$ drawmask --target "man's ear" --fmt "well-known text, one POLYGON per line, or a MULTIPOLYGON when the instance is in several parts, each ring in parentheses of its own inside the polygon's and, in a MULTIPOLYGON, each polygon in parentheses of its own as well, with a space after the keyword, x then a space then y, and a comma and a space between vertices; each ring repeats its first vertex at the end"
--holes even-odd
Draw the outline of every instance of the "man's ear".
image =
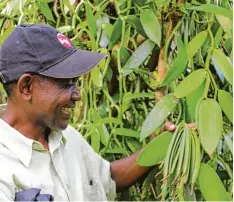
POLYGON ((25 100, 31 100, 32 96, 32 75, 30 74, 23 74, 19 79, 17 83, 17 91, 21 97, 25 100))

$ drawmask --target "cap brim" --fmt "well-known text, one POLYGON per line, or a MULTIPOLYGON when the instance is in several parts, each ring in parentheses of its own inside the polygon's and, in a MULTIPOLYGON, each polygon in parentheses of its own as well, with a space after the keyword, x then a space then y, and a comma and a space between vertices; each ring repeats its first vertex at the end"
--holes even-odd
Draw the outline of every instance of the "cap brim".
POLYGON ((88 72, 94 67, 103 59, 108 55, 82 50, 76 50, 76 51, 60 62, 53 66, 39 73, 39 74, 50 77, 57 78, 75 78, 84 74, 88 72))

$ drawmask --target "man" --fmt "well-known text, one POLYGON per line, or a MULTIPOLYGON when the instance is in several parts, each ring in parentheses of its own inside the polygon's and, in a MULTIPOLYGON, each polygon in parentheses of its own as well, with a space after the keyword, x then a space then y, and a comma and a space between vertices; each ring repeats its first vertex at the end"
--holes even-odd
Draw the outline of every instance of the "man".
POLYGON ((17 27, 5 41, 0 50, 0 77, 9 98, 6 108, 0 120, 0 201, 29 200, 39 200, 39 197, 50 196, 47 200, 53 199, 62 201, 73 200, 79 201, 90 200, 114 200, 116 190, 121 191, 132 185, 150 169, 136 165, 137 153, 127 158, 110 163, 106 161, 96 154, 89 145, 76 130, 69 126, 70 109, 74 108, 76 101, 80 99, 80 93, 76 86, 76 82, 79 76, 89 71, 103 59, 105 55, 88 51, 76 50, 71 41, 52 27, 45 25, 22 25, 17 27))

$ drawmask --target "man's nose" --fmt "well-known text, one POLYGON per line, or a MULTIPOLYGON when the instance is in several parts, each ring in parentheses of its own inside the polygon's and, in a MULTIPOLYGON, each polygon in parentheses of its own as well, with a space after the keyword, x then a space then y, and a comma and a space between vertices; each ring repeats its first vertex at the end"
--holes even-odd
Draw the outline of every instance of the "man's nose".
POLYGON ((77 101, 81 100, 81 97, 80 92, 78 88, 79 87, 74 86, 71 91, 71 100, 73 101, 77 101))

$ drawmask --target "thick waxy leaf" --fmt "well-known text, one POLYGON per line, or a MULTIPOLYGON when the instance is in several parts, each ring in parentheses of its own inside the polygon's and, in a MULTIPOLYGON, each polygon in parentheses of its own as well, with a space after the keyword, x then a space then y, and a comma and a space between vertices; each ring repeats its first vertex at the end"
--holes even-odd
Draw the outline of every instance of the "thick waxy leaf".
POLYGON ((224 31, 222 27, 220 26, 215 35, 214 40, 214 46, 217 47, 218 47, 218 46, 220 43, 223 37, 223 31, 224 31))
POLYGON ((132 0, 140 6, 143 6, 147 1, 148 0, 132 0))
POLYGON ((122 20, 119 18, 118 18, 114 25, 114 28, 109 41, 108 48, 108 49, 112 49, 114 45, 118 42, 121 37, 122 29, 122 20))
POLYGON ((179 84, 175 90, 175 95, 177 98, 181 98, 186 96, 193 92, 196 89, 202 84, 205 79, 207 74, 206 70, 202 69, 198 69, 200 70, 196 70, 189 75, 179 84))
POLYGON ((53 17, 52 13, 47 3, 39 2, 37 2, 37 5, 42 14, 45 16, 48 21, 56 22, 55 21, 53 17))
POLYGON ((225 54, 224 56, 224 53, 218 49, 215 49, 212 53, 211 59, 215 66, 217 66, 218 70, 219 68, 223 74, 228 82, 232 85, 233 83, 233 70, 231 62, 229 60, 225 54))
POLYGON ((187 58, 186 51, 184 45, 182 41, 178 36, 177 38, 178 54, 176 59, 171 68, 164 79, 162 83, 162 86, 168 85, 169 84, 178 77, 185 71, 187 62, 187 58))
POLYGON ((199 106, 198 117, 198 128, 201 139, 201 143, 205 151, 211 156, 214 151, 216 148, 221 137, 223 121, 222 120, 222 114, 221 109, 219 105, 214 99, 209 99, 207 98, 203 100, 199 106))
POLYGON ((91 145, 95 152, 98 153, 100 148, 100 135, 97 129, 94 129, 92 133, 91 134, 91 145))
POLYGON ((122 154, 126 153, 126 150, 123 148, 115 148, 113 149, 109 149, 105 152, 107 153, 118 154, 122 154))
POLYGON ((187 96, 186 97, 186 102, 188 110, 188 111, 190 118, 190 122, 194 122, 195 120, 195 115, 196 109, 198 102, 203 94, 205 86, 205 82, 204 81, 201 85, 190 94, 187 96))
MULTIPOLYGON (((104 145, 107 145, 108 143, 109 137, 109 133, 107 129, 105 124, 100 124, 102 125, 97 125, 97 127, 96 128, 98 133, 99 133, 101 141, 104 145)), ((89 113, 90 113, 91 120, 96 124, 99 123, 100 120, 102 120, 101 116, 95 110, 91 109, 89 113)))
POLYGON ((229 195, 226 191, 222 183, 222 182, 217 174, 213 169, 212 167, 211 167, 207 164, 201 164, 200 170, 197 182, 199 189, 201 192, 206 201, 232 201, 231 197, 229 195))
POLYGON ((233 99, 229 93, 223 90, 219 90, 218 95, 218 101, 223 111, 230 121, 233 123, 233 99))
POLYGON ((187 186, 185 186, 184 189, 184 201, 197 201, 196 198, 195 192, 193 190, 191 193, 191 187, 187 186))
POLYGON ((126 63, 123 70, 123 75, 125 76, 129 74, 133 71, 134 68, 137 68, 142 64, 152 51, 155 45, 155 43, 149 39, 148 39, 140 45, 137 49, 131 56, 126 63))
POLYGON ((148 37, 153 41, 160 47, 161 37, 161 28, 158 20, 154 12, 150 9, 145 9, 141 14, 140 19, 143 27, 148 37))
POLYGON ((91 72, 91 79, 94 85, 98 87, 102 87, 102 83, 103 79, 100 69, 99 65, 98 67, 93 68, 91 72))
POLYGON ((130 92, 126 93, 123 97, 123 99, 127 99, 125 100, 129 99, 144 98, 151 98, 151 99, 155 97, 156 96, 152 93, 131 93, 130 92))
MULTIPOLYGON (((224 28, 220 27, 219 28, 217 31, 214 39, 215 47, 218 47, 223 38, 223 29, 224 28)), ((224 76, 218 66, 214 64, 214 67, 219 78, 222 82, 223 84, 224 82, 224 76)))
POLYGON ((213 4, 203 4, 200 6, 193 6, 187 9, 191 9, 192 10, 206 12, 216 14, 228 17, 228 18, 233 19, 233 17, 232 10, 230 10, 217 6, 213 4))
POLYGON ((108 39, 110 39, 111 36, 113 32, 113 28, 114 28, 112 24, 108 23, 102 23, 102 26, 101 26, 103 30, 103 32, 108 39))
POLYGON ((147 117, 144 122, 142 128, 140 135, 140 138, 141 140, 149 136, 153 132, 161 125, 162 125, 165 120, 167 117, 173 110, 176 106, 178 102, 178 100, 174 98, 173 94, 169 94, 165 96, 156 104, 147 117))
POLYGON ((140 151, 142 147, 142 143, 140 142, 139 141, 139 140, 131 138, 130 140, 129 138, 127 139, 126 140, 127 145, 133 153, 135 153, 139 151, 139 149, 140 151))
POLYGON ((88 27, 90 31, 93 35, 95 38, 97 29, 96 26, 96 18, 93 14, 91 6, 87 3, 85 3, 86 17, 88 25, 88 27))
POLYGON ((132 25, 133 28, 137 30, 136 31, 140 34, 145 37, 147 37, 147 34, 145 33, 144 28, 143 28, 141 23, 140 18, 135 15, 128 15, 126 19, 127 22, 132 25))
POLYGON ((189 60, 193 58, 193 57, 198 51, 201 47, 205 40, 207 36, 207 31, 203 31, 198 34, 187 44, 186 48, 188 59, 189 60))
POLYGON ((233 28, 232 24, 232 20, 231 20, 228 18, 221 15, 216 15, 216 18, 223 29, 227 34, 228 32, 229 37, 232 37, 233 28))
POLYGON ((72 27, 70 25, 67 25, 63 26, 56 28, 59 32, 64 33, 72 30, 72 27))
POLYGON ((228 134, 224 136, 225 141, 231 153, 233 154, 233 142, 230 136, 228 135, 230 134, 228 134))
POLYGON ((137 164, 143 166, 152 166, 157 164, 165 158, 168 148, 172 135, 172 133, 170 132, 164 132, 164 133, 158 136, 144 147, 139 156, 137 160, 137 164))
POLYGON ((1 35, 0 36, 0 45, 4 42, 7 37, 14 31, 15 27, 14 26, 9 28, 1 35))
POLYGON ((138 131, 130 130, 132 129, 120 128, 116 128, 114 132, 115 134, 123 136, 132 137, 139 138, 140 137, 140 133, 138 131))
POLYGON ((99 124, 107 124, 112 123, 122 125, 122 123, 119 119, 111 117, 107 117, 109 118, 105 118, 99 121, 99 124))

